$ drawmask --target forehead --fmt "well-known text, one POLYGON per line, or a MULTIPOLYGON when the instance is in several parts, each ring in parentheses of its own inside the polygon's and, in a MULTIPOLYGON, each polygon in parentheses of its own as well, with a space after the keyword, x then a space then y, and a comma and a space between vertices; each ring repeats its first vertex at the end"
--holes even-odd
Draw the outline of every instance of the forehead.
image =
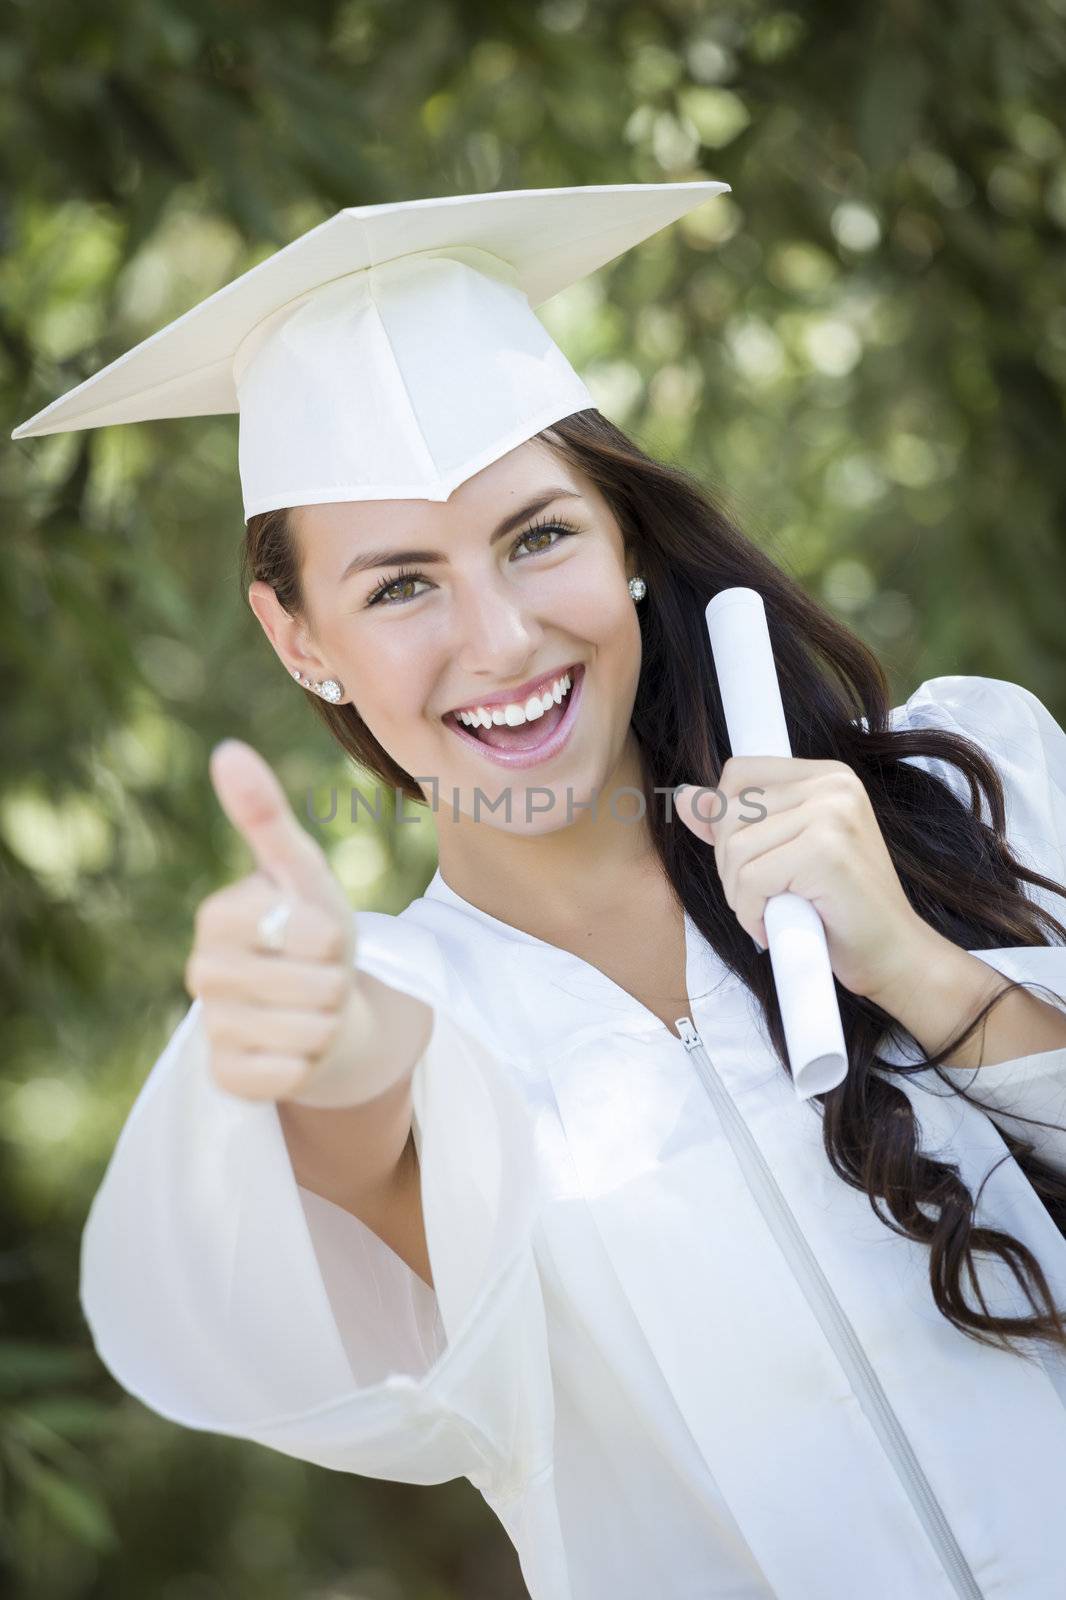
POLYGON ((592 488, 583 475, 538 439, 526 441, 461 483, 444 502, 415 499, 366 500, 294 507, 291 522, 304 549, 339 549, 342 545, 356 549, 363 543, 401 534, 431 541, 447 537, 460 530, 481 531, 551 484, 592 498, 592 488))

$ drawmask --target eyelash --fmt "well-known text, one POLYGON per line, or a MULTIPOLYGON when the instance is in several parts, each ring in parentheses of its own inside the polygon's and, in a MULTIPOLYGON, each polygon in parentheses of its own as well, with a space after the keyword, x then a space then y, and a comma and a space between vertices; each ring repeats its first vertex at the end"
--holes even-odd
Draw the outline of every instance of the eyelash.
MULTIPOLYGON (((367 606, 383 603, 387 606, 406 604, 407 600, 382 601, 382 596, 391 589, 409 581, 428 581, 423 573, 415 569, 401 568, 393 578, 384 582, 373 591, 366 601, 367 606)), ((517 537, 512 546, 512 551, 525 540, 540 532, 554 530, 564 537, 576 534, 581 530, 564 520, 556 518, 547 518, 532 524, 517 537)), ((561 538, 530 553, 533 555, 541 554, 558 546, 561 538)))

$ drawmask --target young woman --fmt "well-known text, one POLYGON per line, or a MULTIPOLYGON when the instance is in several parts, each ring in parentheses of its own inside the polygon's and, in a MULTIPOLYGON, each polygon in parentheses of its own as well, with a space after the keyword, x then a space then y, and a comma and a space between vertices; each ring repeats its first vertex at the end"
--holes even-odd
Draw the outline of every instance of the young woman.
POLYGON ((137 1097, 86 1225, 80 1292, 98 1352, 125 1387, 162 1415, 346 1471, 423 1483, 468 1476, 510 1532, 533 1600, 711 1597, 1044 1600, 1066 1560, 1060 1498, 1066 1470, 1066 734, 1028 690, 993 678, 936 677, 894 710, 872 654, 750 543, 684 471, 655 461, 587 405, 528 430, 441 494, 314 497, 251 510, 245 535, 249 601, 277 655, 345 752, 386 786, 429 808, 440 852, 432 883, 398 916, 352 910, 265 762, 237 740, 214 751, 211 775, 221 803, 254 852, 256 870, 201 905, 185 979, 194 1001, 137 1097), (847 1078, 806 1102, 791 1085, 762 917, 768 897, 790 889, 813 901, 825 926, 848 1045, 847 1078), (764 597, 794 758, 731 760, 704 624, 706 600, 736 584, 764 597))

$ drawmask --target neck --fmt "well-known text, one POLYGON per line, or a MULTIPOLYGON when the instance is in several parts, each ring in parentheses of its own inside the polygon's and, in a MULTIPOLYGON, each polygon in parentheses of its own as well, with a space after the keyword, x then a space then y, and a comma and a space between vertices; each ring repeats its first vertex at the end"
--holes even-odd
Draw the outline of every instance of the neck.
POLYGON ((441 877, 454 892, 505 923, 555 943, 566 931, 595 925, 666 882, 637 795, 644 792, 639 752, 631 731, 618 764, 597 794, 595 810, 573 806, 573 820, 538 834, 517 834, 469 816, 450 817, 443 808, 438 815, 438 854, 441 877), (638 792, 618 795, 612 809, 611 799, 621 788, 638 792))

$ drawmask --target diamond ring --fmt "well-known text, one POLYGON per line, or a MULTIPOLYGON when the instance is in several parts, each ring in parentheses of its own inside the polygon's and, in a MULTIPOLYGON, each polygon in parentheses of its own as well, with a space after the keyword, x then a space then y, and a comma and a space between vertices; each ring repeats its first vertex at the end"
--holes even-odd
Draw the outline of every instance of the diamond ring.
POLYGON ((281 899, 261 915, 256 927, 258 947, 264 950, 278 952, 283 951, 285 930, 293 908, 289 902, 281 899))

